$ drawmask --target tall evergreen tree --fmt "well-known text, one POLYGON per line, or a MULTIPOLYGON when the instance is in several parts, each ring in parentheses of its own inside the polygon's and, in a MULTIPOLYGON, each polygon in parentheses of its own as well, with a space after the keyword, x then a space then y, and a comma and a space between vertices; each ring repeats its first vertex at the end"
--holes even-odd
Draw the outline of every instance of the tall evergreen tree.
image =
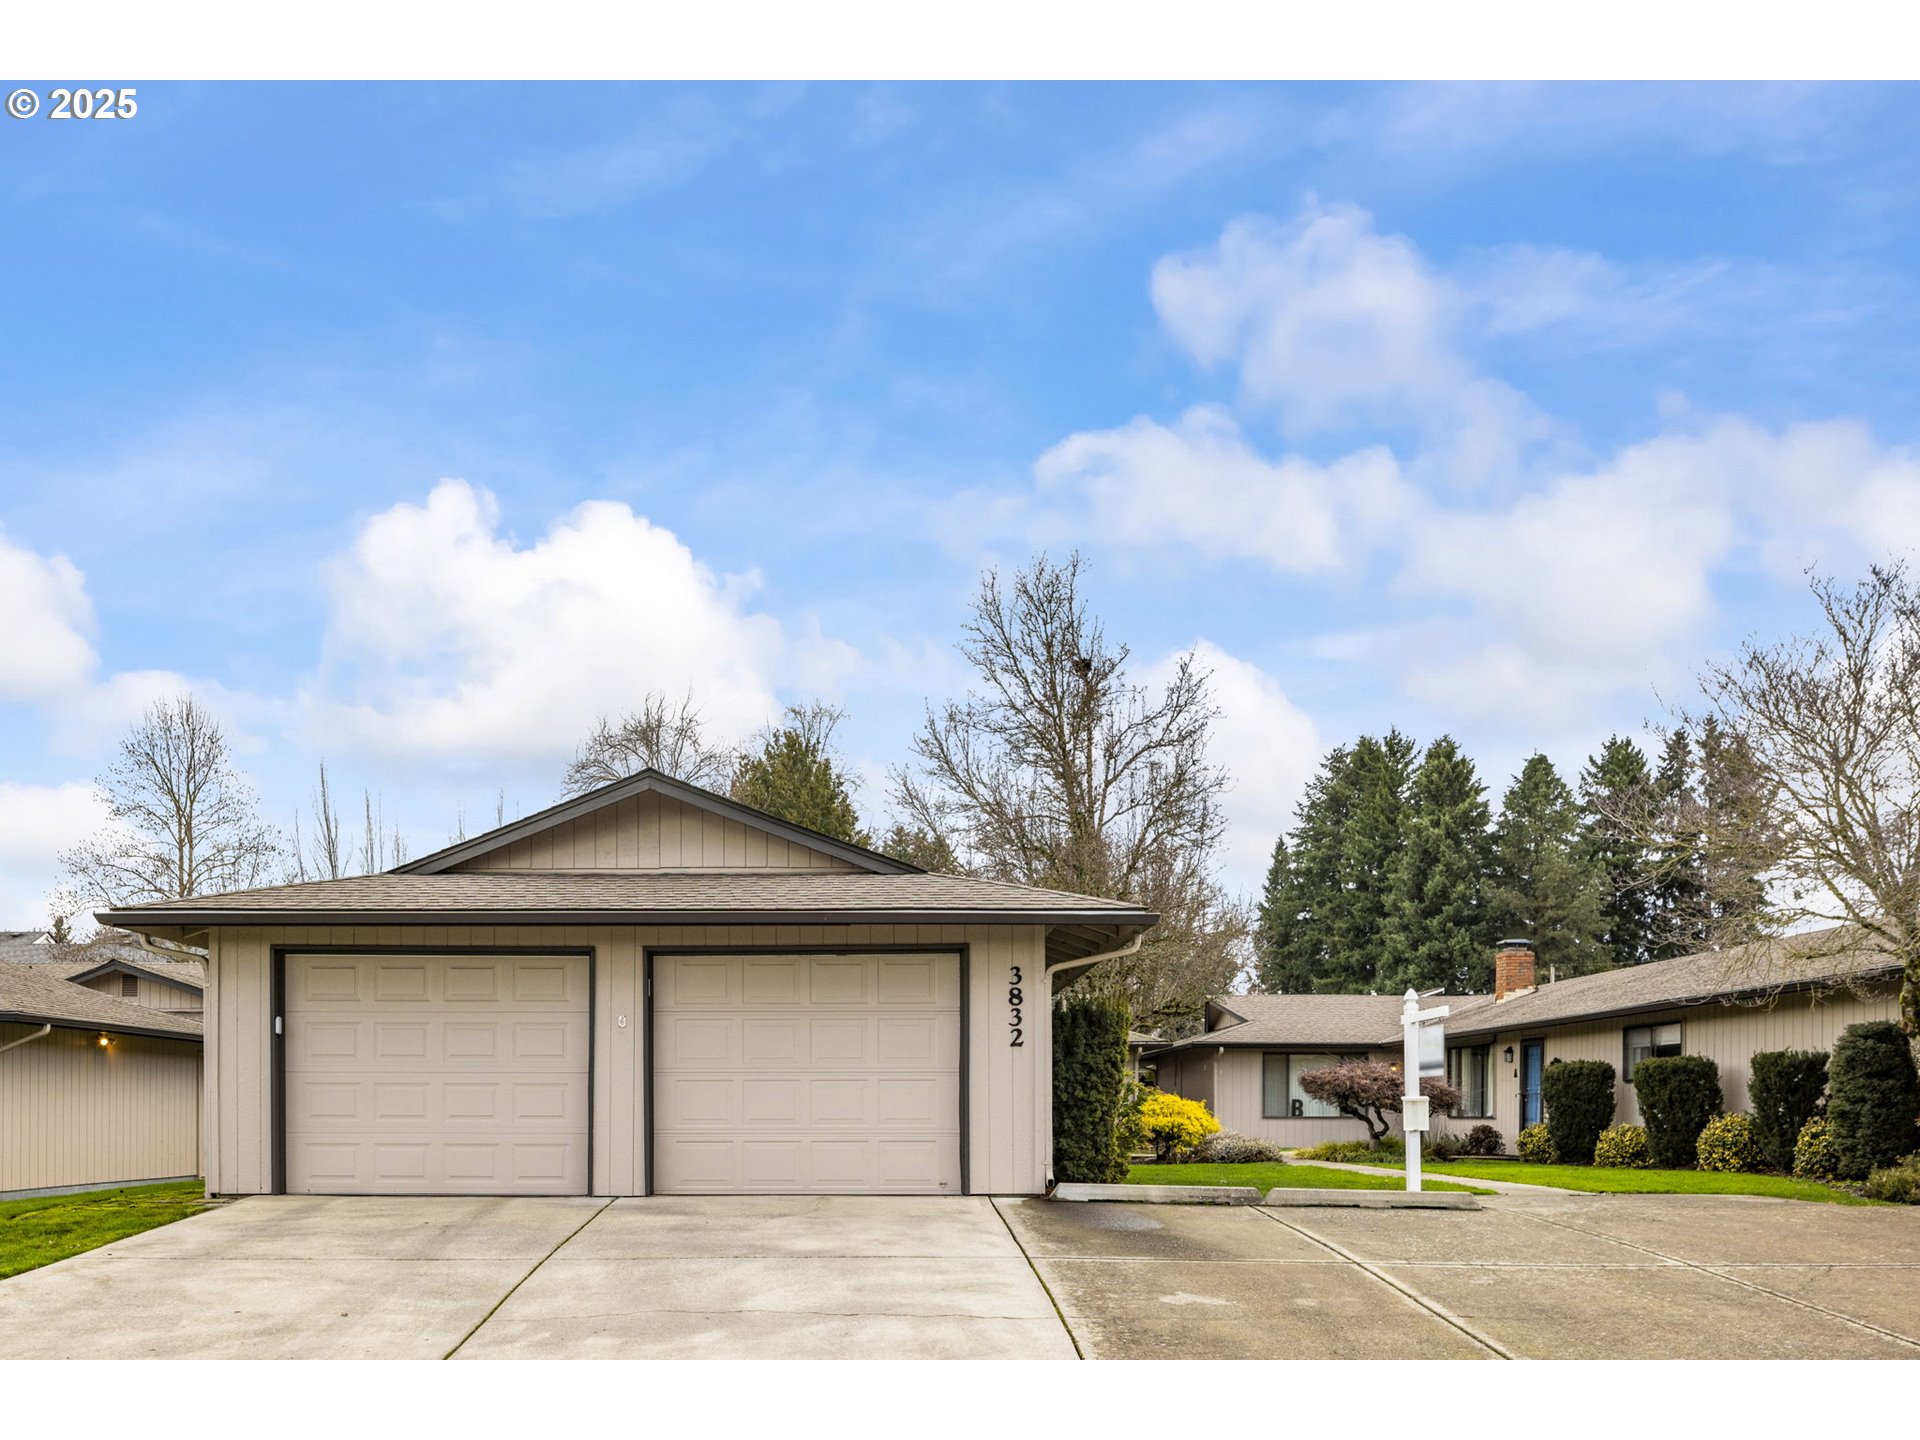
POLYGON ((1276 839, 1258 910, 1253 939, 1256 975, 1263 990, 1272 993, 1302 993, 1312 989, 1312 968, 1295 942, 1302 924, 1301 895, 1284 836, 1276 839))
POLYGON ((1755 869, 1755 848, 1749 840, 1763 830, 1768 808, 1753 755, 1742 737, 1725 731, 1711 714, 1701 723, 1698 746, 1698 790, 1702 811, 1699 828, 1703 838, 1701 857, 1709 901, 1707 927, 1715 948, 1758 940, 1765 934, 1766 901, 1764 881, 1755 869))
POLYGON ((1501 813, 1492 833, 1487 893, 1487 925, 1504 937, 1531 938, 1543 975, 1576 975, 1607 967, 1611 959, 1603 944, 1602 888, 1598 869, 1580 845, 1579 811, 1572 792, 1543 753, 1530 757, 1503 798, 1501 813))
POLYGON ((1412 778, 1403 845, 1394 860, 1382 959, 1376 988, 1390 992, 1405 989, 1483 990, 1491 984, 1491 941, 1482 895, 1489 857, 1488 808, 1473 765, 1449 736, 1430 744, 1412 778))
POLYGON ((1584 829, 1580 848, 1601 879, 1602 940, 1614 965, 1639 964, 1653 957, 1656 868, 1633 820, 1653 783, 1646 756, 1633 740, 1615 735, 1587 763, 1580 776, 1580 795, 1584 829))
POLYGON ((1341 851, 1350 808, 1349 751, 1344 745, 1328 753, 1297 806, 1280 898, 1270 911, 1263 907, 1262 920, 1270 935, 1259 962, 1262 984, 1271 991, 1298 992, 1318 988, 1316 981, 1330 967, 1336 920, 1342 902, 1341 851))
POLYGON ((852 843, 868 844, 855 811, 843 767, 837 764, 831 736, 842 712, 821 703, 788 707, 785 725, 769 729, 758 738, 758 746, 740 757, 731 789, 733 799, 795 823, 852 843))
POLYGON ((1366 735, 1355 742, 1346 771, 1349 802, 1339 845, 1338 886, 1328 961, 1316 975, 1319 989, 1357 993, 1377 989, 1379 960, 1383 950, 1392 886, 1391 866, 1404 845, 1408 803, 1416 746, 1396 728, 1380 740, 1366 735))
POLYGON ((1694 784, 1693 746, 1685 729, 1677 726, 1667 735, 1653 783, 1654 882, 1651 888, 1650 918, 1652 959, 1663 959, 1696 952, 1704 945, 1704 863, 1698 824, 1698 796, 1694 784))

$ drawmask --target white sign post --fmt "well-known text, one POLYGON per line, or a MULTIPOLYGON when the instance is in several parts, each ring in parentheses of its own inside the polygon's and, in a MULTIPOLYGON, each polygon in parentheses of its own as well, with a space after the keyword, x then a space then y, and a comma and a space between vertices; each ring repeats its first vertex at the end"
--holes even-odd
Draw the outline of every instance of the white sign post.
POLYGON ((1403 1132, 1406 1143, 1406 1190, 1411 1193, 1420 1192, 1423 1139, 1430 1126, 1430 1103, 1419 1087, 1426 1074, 1445 1074, 1444 1027, 1441 1022, 1451 1013, 1447 1006, 1424 1010, 1420 1009, 1418 993, 1411 988, 1405 993, 1402 1016, 1403 1036, 1403 1132))

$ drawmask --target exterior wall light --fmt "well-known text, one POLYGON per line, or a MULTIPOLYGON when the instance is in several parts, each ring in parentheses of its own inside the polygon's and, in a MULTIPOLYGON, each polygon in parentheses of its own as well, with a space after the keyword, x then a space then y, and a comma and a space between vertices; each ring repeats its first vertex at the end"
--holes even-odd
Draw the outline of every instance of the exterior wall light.
POLYGON ((97 1042, 100 1047, 105 1048, 109 1047, 111 1043, 110 1038, 106 1033, 102 1032, 98 1037, 97 1042))
POLYGON ((1514 1048, 1511 1044, 1504 1048, 1503 1055, 1503 1062, 1510 1064, 1514 1061, 1514 1048))

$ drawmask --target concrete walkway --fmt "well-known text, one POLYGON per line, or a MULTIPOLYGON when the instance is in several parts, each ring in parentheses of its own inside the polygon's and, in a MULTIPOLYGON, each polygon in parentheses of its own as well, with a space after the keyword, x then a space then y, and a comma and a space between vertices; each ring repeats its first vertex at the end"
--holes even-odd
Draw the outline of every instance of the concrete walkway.
MULTIPOLYGON (((1515 1182, 1447 1175, 1426 1171, 1427 1178, 1482 1189, 1488 1189, 1500 1194, 1537 1194, 1566 1195, 1582 1193, 1562 1188, 1515 1182)), ((1290 1164, 1341 1170, 1372 1175, 1394 1175, 1402 1173, 1396 1168, 1337 1162, 1290 1158, 1290 1164)))

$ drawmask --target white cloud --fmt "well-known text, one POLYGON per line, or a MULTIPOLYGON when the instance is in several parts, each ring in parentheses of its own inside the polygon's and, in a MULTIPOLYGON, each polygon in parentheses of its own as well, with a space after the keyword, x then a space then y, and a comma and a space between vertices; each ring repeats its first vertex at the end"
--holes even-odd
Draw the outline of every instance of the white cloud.
POLYGON ((1041 499, 1068 507, 1075 533, 1093 533, 1121 543, 1152 546, 1176 539, 1209 556, 1257 558, 1284 572, 1305 573, 1339 568, 1402 518, 1415 499, 1403 485, 1393 455, 1381 447, 1369 448, 1324 467, 1295 455, 1270 460, 1256 453, 1226 410, 1204 405, 1187 411, 1171 428, 1141 417, 1118 429, 1075 434, 1055 445, 1036 461, 1035 474, 1041 499))
POLYGON ((43 928, 48 918, 48 894, 58 884, 58 854, 90 836, 108 822, 108 813, 91 784, 77 781, 42 787, 0 780, 0 928, 43 928))
POLYGON ((788 638, 775 618, 749 609, 755 578, 717 576, 671 533, 616 502, 589 501, 554 522, 542 539, 522 546, 501 531, 498 507, 489 492, 449 479, 435 486, 424 505, 400 504, 371 518, 333 570, 324 667, 308 699, 322 734, 390 754, 495 760, 566 755, 598 716, 630 708, 649 690, 691 694, 720 734, 742 736, 774 714, 776 686, 793 680, 818 690, 853 665, 852 652, 812 632, 788 638))
POLYGON ((63 556, 45 556, 11 543, 0 533, 0 616, 5 616, 6 642, 0 649, 0 700, 40 701, 77 688, 89 677, 98 659, 89 638, 94 631, 94 617, 82 572, 63 556))
MULTIPOLYGON (((1230 889, 1255 894, 1264 878, 1274 839, 1292 823, 1294 806, 1320 760, 1320 741, 1313 720, 1293 703, 1277 681, 1259 667, 1202 638, 1195 646, 1198 668, 1211 674, 1212 695, 1221 712, 1212 732, 1210 758, 1228 771, 1232 785, 1223 802, 1228 822, 1221 872, 1230 889)), ((1170 654, 1148 670, 1144 678, 1149 685, 1164 684, 1171 676, 1179 656, 1170 654)))

